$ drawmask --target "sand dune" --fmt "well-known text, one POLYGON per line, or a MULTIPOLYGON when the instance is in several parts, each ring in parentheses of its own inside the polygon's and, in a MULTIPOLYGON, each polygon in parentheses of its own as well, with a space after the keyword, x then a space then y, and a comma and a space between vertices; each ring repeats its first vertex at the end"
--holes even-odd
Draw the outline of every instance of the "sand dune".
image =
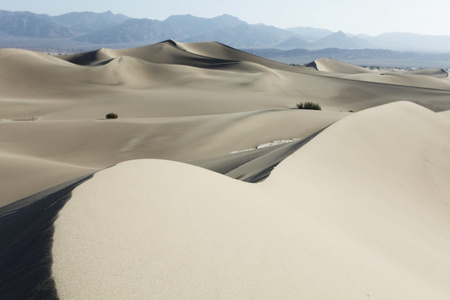
POLYGON ((243 61, 255 63, 273 69, 293 71, 297 71, 297 68, 246 53, 216 42, 186 43, 182 43, 171 40, 168 40, 160 43, 143 47, 117 50, 105 49, 72 55, 64 56, 63 59, 77 64, 86 65, 98 64, 99 61, 106 61, 118 56, 125 56, 137 58, 149 62, 161 64, 172 64, 191 65, 197 67, 213 68, 217 65, 226 64, 243 61))
POLYGON ((78 297, 139 298, 149 294, 164 298, 285 298, 358 299, 369 296, 384 299, 446 299, 449 295, 450 242, 448 196, 450 192, 450 144, 447 138, 450 128, 450 122, 422 108, 406 103, 400 103, 369 110, 336 123, 278 166, 266 182, 257 185, 245 184, 190 165, 157 160, 127 162, 96 174, 94 178, 74 191, 73 197, 63 209, 56 223, 53 251, 56 289, 62 298, 78 297), (398 149, 410 149, 406 153, 398 149))
POLYGON ((387 70, 382 72, 375 71, 365 68, 334 60, 327 58, 321 58, 309 64, 308 66, 322 72, 330 73, 334 76, 346 79, 371 82, 376 83, 382 83, 391 85, 395 85, 426 88, 448 90, 450 87, 450 82, 447 80, 442 80, 448 78, 448 73, 441 69, 420 69, 407 72, 395 72, 387 70))
POLYGON ((450 117, 450 110, 445 111, 439 113, 443 116, 450 117))
POLYGON ((182 44, 173 42, 164 43, 134 49, 116 50, 105 49, 72 56, 61 59, 47 55, 30 53, 22 50, 6 49, 0 50, 0 84, 3 92, 0 100, 7 109, 1 113, 0 118, 11 118, 50 117, 54 119, 74 119, 91 118, 90 111, 98 117, 104 116, 106 107, 118 113, 122 112, 132 117, 136 116, 137 107, 144 107, 146 116, 156 117, 167 116, 217 114, 253 110, 294 107, 299 101, 319 101, 324 108, 336 110, 359 110, 394 101, 406 100, 418 103, 435 111, 448 110, 449 81, 432 76, 414 76, 410 74, 383 75, 376 73, 360 74, 340 73, 342 68, 337 68, 334 73, 289 66, 253 56, 217 43, 182 44), (199 103, 195 110, 190 108, 192 103, 199 103), (95 110, 85 110, 86 105, 95 110), (85 62, 76 63, 78 58, 85 62), (16 103, 22 104, 19 110, 16 103))
POLYGON ((347 74, 374 73, 376 72, 366 68, 365 68, 338 61, 328 58, 321 58, 314 61, 307 65, 307 67, 313 68, 319 71, 324 72, 336 73, 347 74))
POLYGON ((0 122, 3 133, 0 137, 4 153, 14 153, 15 157, 21 154, 20 159, 9 160, 8 165, 4 164, 5 170, 0 176, 5 187, 1 191, 1 202, 5 204, 65 181, 126 160, 142 158, 160 158, 187 162, 229 154, 234 151, 251 148, 269 141, 293 138, 302 139, 318 131, 348 114, 333 112, 302 111, 289 109, 191 117, 153 118, 119 118, 119 120, 37 121, 16 121, 0 122), (23 179, 36 177, 35 172, 46 172, 47 183, 41 179, 21 188, 16 187, 23 179), (29 168, 31 161, 39 162, 32 173, 29 168), (61 172, 67 172, 69 176, 61 176, 61 172), (5 172, 10 168, 14 169, 10 172, 5 172))
POLYGON ((419 69, 411 71, 412 74, 416 74, 429 76, 433 76, 439 78, 448 78, 449 76, 448 72, 442 69, 419 69))
POLYGON ((6 270, 7 275, 0 274, 0 298, 91 298, 198 298, 368 299, 449 299, 449 240, 450 124, 450 80, 443 70, 419 70, 412 72, 377 72, 327 59, 319 59, 308 67, 290 66, 260 58, 215 42, 181 43, 170 40, 153 45, 130 49, 106 49, 60 57, 16 49, 0 49, 0 270, 6 270), (306 101, 319 102, 323 111, 295 110, 295 104, 306 101), (120 118, 107 121, 106 113, 116 112, 120 118), (272 143, 276 146, 254 149, 272 143))

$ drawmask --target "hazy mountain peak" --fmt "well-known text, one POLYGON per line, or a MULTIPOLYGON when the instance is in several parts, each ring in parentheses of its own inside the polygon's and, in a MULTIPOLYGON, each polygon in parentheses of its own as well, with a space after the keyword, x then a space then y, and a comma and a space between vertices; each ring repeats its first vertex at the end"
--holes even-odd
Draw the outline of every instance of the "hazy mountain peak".
POLYGON ((0 32, 7 35, 19 37, 35 37, 40 38, 73 37, 74 33, 70 29, 60 25, 50 16, 43 14, 36 14, 29 12, 18 12, 0 11, 0 32))
POLYGON ((190 19, 201 19, 200 17, 196 17, 190 14, 183 14, 181 15, 172 15, 165 19, 164 22, 167 21, 176 21, 190 19))
POLYGON ((311 27, 295 27, 286 29, 287 30, 296 34, 297 34, 303 39, 310 42, 314 42, 315 41, 325 37, 333 33, 331 30, 315 28, 311 27))
POLYGON ((299 37, 294 36, 277 45, 277 47, 284 48, 304 48, 309 46, 309 43, 299 37))
POLYGON ((333 33, 329 36, 347 37, 349 37, 347 34, 340 30, 338 31, 333 33))
POLYGON ((105 12, 100 13, 90 12, 73 12, 54 17, 53 18, 54 21, 69 28, 73 31, 78 35, 83 35, 91 32, 105 29, 120 24, 130 18, 126 16, 121 14, 113 14, 110 10, 105 12))
POLYGON ((236 17, 228 14, 224 14, 220 15, 214 18, 227 18, 240 19, 236 17))
POLYGON ((361 46, 355 39, 350 37, 343 32, 342 31, 338 31, 331 34, 315 42, 314 43, 313 45, 318 48, 329 48, 333 47, 338 48, 352 49, 361 48, 361 46))
POLYGON ((283 29, 263 24, 250 24, 228 14, 224 14, 211 18, 197 17, 190 14, 169 16, 165 21, 131 18, 121 14, 115 14, 110 10, 101 13, 89 12, 72 12, 58 16, 52 16, 27 12, 15 12, 0 10, 0 42, 2 47, 22 47, 57 48, 62 46, 68 48, 95 47, 78 43, 79 41, 97 44, 112 44, 135 43, 131 46, 155 43, 169 39, 184 41, 209 41, 214 40, 240 48, 268 48, 272 47, 320 49, 327 48, 355 49, 368 48, 421 51, 443 51, 447 52, 450 47, 450 37, 396 32, 384 33, 374 37, 362 34, 356 35, 348 34, 341 31, 333 32, 329 30, 310 27, 298 27, 283 29), (56 42, 42 41, 36 41, 36 39, 51 38, 56 42), (16 38, 21 38, 16 42, 6 41, 16 38), (35 39, 29 41, 22 38, 30 38, 35 39), (61 44, 59 39, 67 39, 61 44))
POLYGON ((213 19, 213 20, 230 21, 243 23, 245 21, 243 21, 236 17, 232 16, 228 14, 224 14, 217 16, 211 19, 213 19))

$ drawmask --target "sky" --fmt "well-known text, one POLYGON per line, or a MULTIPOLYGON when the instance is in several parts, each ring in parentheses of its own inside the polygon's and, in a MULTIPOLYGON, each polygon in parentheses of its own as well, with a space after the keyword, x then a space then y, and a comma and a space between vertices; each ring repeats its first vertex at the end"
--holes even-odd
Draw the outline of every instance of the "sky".
POLYGON ((297 27, 314 27, 355 34, 366 34, 374 36, 386 32, 406 32, 436 35, 450 35, 450 0, 315 0, 229 0, 225 1, 201 0, 128 0, 124 1, 110 0, 46 0, 42 1, 30 0, 0 0, 0 10, 17 11, 27 11, 52 15, 58 15, 74 11, 83 11, 104 12, 110 10, 114 13, 121 13, 133 18, 145 18, 163 20, 172 15, 190 14, 199 17, 213 17, 224 14, 230 14, 252 24, 262 23, 282 28, 297 27))

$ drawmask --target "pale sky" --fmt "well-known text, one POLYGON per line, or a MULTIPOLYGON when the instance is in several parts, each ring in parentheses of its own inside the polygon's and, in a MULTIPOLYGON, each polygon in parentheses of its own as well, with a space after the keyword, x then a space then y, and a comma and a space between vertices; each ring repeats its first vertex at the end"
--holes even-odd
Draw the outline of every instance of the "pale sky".
POLYGON ((237 17, 251 24, 262 23, 282 28, 305 26, 328 29, 335 31, 341 30, 348 33, 376 35, 385 32, 407 32, 437 35, 450 35, 450 0, 316 0, 229 0, 225 1, 201 0, 133 0, 120 1, 108 0, 77 0, 73 1, 55 0, 0 0, 0 10, 19 11, 28 11, 53 15, 58 15, 73 11, 85 11, 102 12, 110 10, 114 13, 121 13, 134 18, 145 18, 163 20, 172 15, 189 14, 200 17, 213 17, 223 14, 229 14, 237 17))

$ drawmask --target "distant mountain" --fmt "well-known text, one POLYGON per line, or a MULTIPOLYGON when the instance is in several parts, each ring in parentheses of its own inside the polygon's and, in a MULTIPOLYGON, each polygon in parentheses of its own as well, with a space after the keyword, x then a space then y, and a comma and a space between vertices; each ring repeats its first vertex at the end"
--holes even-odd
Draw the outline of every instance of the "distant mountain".
POLYGON ((98 47, 131 47, 154 43, 169 39, 173 39, 183 42, 216 41, 238 48, 269 48, 292 49, 298 48, 313 49, 339 48, 344 49, 384 49, 408 51, 431 51, 450 52, 450 36, 435 36, 406 33, 385 33, 374 37, 366 35, 356 35, 347 34, 341 31, 333 32, 329 30, 309 27, 298 27, 283 29, 262 24, 251 24, 229 15, 223 15, 213 18, 202 18, 189 15, 179 15, 171 16, 162 21, 147 19, 135 19, 119 14, 114 14, 110 11, 102 13, 84 12, 74 12, 58 16, 51 16, 26 12, 18 12, 0 11, 0 47, 43 48, 54 49, 58 47, 62 49, 92 49, 98 47))
POLYGON ((118 25, 93 32, 74 39, 77 41, 99 44, 126 43, 141 41, 148 41, 150 44, 156 41, 165 40, 170 38, 177 39, 184 37, 183 35, 175 30, 168 31, 161 28, 160 21, 147 19, 129 19, 118 25))
POLYGON ((188 38, 181 41, 186 42, 213 41, 217 41, 234 47, 265 47, 265 45, 274 45, 279 43, 294 36, 294 34, 284 30, 274 27, 261 24, 256 25, 252 25, 245 23, 235 27, 225 27, 214 31, 188 38))
POLYGON ((306 48, 310 47, 310 43, 301 38, 297 37, 292 37, 283 42, 276 45, 277 48, 286 48, 290 49, 297 48, 306 48))
POLYGON ((293 27, 295 28, 291 28, 285 29, 296 34, 300 36, 305 40, 309 42, 313 42, 323 38, 333 33, 331 30, 315 28, 311 27, 293 27))
POLYGON ((363 48, 363 45, 359 42, 357 38, 354 38, 350 37, 341 31, 336 32, 329 35, 313 43, 312 44, 313 47, 318 48, 331 48, 352 49, 356 49, 363 48))
POLYGON ((398 50, 442 51, 450 52, 450 36, 438 36, 424 35, 409 33, 385 33, 372 38, 368 40, 382 49, 383 48, 398 50))
POLYGON ((191 36, 213 31, 221 28, 228 27, 235 27, 246 23, 235 17, 226 14, 217 17, 211 18, 203 18, 197 17, 190 15, 178 15, 172 16, 161 22, 162 28, 167 29, 172 29, 176 28, 186 36, 191 36))
POLYGON ((213 31, 220 28, 238 26, 246 23, 234 17, 228 15, 224 15, 210 19, 197 17, 190 15, 179 15, 172 16, 163 21, 144 19, 129 19, 118 25, 94 32, 78 38, 75 40, 94 43, 124 43, 146 41, 150 43, 157 42, 168 39, 182 40, 190 37, 194 35, 198 35, 213 31))
POLYGON ((84 35, 96 31, 101 30, 118 25, 130 18, 126 16, 121 14, 114 14, 110 11, 102 13, 86 12, 73 12, 54 17, 51 18, 61 25, 70 28, 74 32, 75 32, 79 35, 84 35))
POLYGON ((71 29, 61 25, 47 15, 30 13, 31 12, 18 12, 0 11, 0 34, 16 37, 50 38, 67 38, 75 36, 75 34, 71 29))
MULTIPOLYGON (((387 59, 414 58, 419 57, 419 54, 410 52, 408 53, 389 50, 367 49, 348 49, 330 48, 314 50, 300 49, 283 50, 279 49, 272 49, 245 49, 245 51, 255 55, 268 58, 285 57, 308 56, 319 58, 322 57, 326 57, 338 60, 342 60, 350 58, 380 58, 387 59)), ((443 57, 450 58, 450 54, 443 57)))

